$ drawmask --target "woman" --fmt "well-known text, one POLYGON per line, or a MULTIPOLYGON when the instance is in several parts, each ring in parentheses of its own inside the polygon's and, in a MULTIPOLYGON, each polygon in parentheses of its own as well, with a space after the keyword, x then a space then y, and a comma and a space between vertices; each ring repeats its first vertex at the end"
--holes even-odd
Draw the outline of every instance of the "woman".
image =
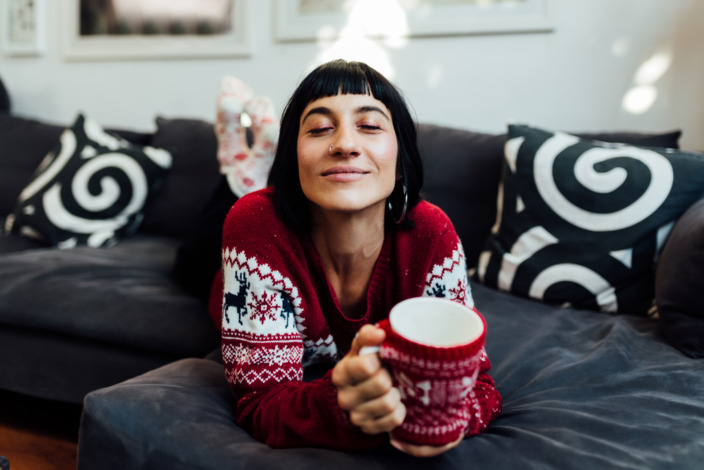
MULTIPOLYGON (((346 450, 363 450, 378 447, 407 416, 400 395, 376 355, 358 355, 360 347, 380 345, 385 333, 372 325, 387 316, 392 305, 407 298, 425 295, 445 296, 473 307, 462 247, 449 219, 436 207, 421 201, 422 167, 416 143, 416 128, 400 93, 383 76, 365 64, 338 60, 319 66, 302 81, 283 112, 279 142, 267 189, 242 197, 232 208, 225 222, 223 240, 223 275, 213 291, 218 299, 210 305, 222 305, 222 348, 227 379, 237 400, 236 422, 257 439, 274 447, 314 446, 346 450), (318 363, 333 367, 317 380, 304 381, 302 376, 318 363)), ((478 400, 467 405, 478 411, 463 433, 467 435, 480 433, 500 410, 501 400, 488 373, 489 361, 485 360, 476 386, 478 400)), ((454 443, 441 447, 420 446, 391 440, 392 445, 412 455, 430 457, 458 445, 463 435, 454 443)))

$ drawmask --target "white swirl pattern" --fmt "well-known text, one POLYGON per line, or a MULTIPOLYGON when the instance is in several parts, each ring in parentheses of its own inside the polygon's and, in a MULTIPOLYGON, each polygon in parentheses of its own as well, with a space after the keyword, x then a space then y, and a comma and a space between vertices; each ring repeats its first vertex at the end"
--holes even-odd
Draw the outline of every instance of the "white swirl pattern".
POLYGON ((163 149, 136 146, 104 132, 97 122, 79 116, 73 126, 63 132, 53 157, 48 164, 21 193, 19 210, 15 210, 15 230, 26 234, 30 230, 59 247, 68 248, 81 244, 95 247, 113 243, 120 237, 129 235, 135 231, 142 218, 141 211, 150 192, 160 184, 164 171, 171 166, 171 154, 163 149))
POLYGON ((107 209, 115 204, 121 193, 120 185, 114 178, 105 176, 101 180, 101 192, 97 195, 92 195, 88 189, 89 182, 99 171, 109 168, 121 170, 129 179, 132 190, 132 198, 123 210, 122 213, 132 213, 140 209, 146 200, 148 183, 145 173, 139 164, 132 158, 123 154, 115 153, 110 153, 98 156, 85 163, 76 173, 72 182, 72 192, 79 205, 85 209, 95 212, 107 209))
POLYGON ((618 312, 618 303, 613 289, 607 280, 592 270, 580 265, 566 263, 554 265, 544 270, 536 277, 531 285, 529 292, 530 296, 536 298, 543 298, 548 288, 558 283, 565 282, 571 282, 579 284, 593 294, 594 294, 602 311, 618 312))
POLYGON ((560 191, 553 177, 553 173, 542 168, 552 168, 558 155, 568 147, 579 141, 577 137, 561 133, 556 134, 543 144, 536 153, 534 163, 534 172, 536 186, 546 204, 558 215, 575 226, 588 230, 600 232, 620 230, 634 225, 644 220, 659 208, 670 193, 674 179, 672 166, 666 158, 651 150, 627 146, 612 148, 593 148, 583 153, 578 159, 574 169, 575 177, 586 188, 592 191, 603 193, 612 192, 624 182, 627 175, 625 169, 617 168, 607 172, 594 171, 594 165, 603 161, 619 157, 631 158, 639 161, 648 167, 651 177, 650 185, 635 202, 624 209, 604 214, 589 212, 571 203, 560 191))
POLYGON ((71 130, 65 130, 60 137, 60 142, 61 146, 60 151, 46 169, 37 176, 28 186, 24 188, 19 197, 19 201, 22 202, 27 200, 36 194, 53 180, 61 171, 66 165, 73 155, 76 149, 77 144, 76 140, 76 136, 71 130))

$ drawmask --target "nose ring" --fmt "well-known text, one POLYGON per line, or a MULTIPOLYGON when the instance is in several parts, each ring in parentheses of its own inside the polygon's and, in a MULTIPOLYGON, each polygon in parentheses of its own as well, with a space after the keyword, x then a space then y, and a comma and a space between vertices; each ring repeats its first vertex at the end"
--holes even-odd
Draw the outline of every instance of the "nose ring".
POLYGON ((334 145, 330 145, 329 149, 329 153, 331 154, 333 153, 333 149, 334 145))

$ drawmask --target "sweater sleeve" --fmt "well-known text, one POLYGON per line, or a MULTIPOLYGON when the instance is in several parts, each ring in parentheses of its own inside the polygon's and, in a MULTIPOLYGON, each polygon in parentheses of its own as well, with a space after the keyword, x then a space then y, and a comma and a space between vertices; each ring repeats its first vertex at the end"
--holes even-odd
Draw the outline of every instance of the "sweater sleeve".
MULTIPOLYGON (((251 224, 243 228, 241 222, 251 198, 245 197, 241 206, 233 210, 225 221, 222 279, 222 348, 226 379, 236 399, 236 423, 256 439, 273 447, 321 447, 345 450, 364 450, 376 447, 382 443, 383 436, 367 436, 353 426, 337 403, 336 391, 329 374, 320 379, 310 382, 303 382, 304 338, 299 329, 303 329, 300 315, 305 308, 295 281, 289 276, 291 269, 285 269, 286 259, 296 258, 281 246, 282 233, 273 235, 261 233, 251 224)), ((276 231, 275 224, 264 223, 267 232, 276 231)))
MULTIPOLYGON (((423 296, 443 297, 463 304, 480 313, 475 306, 468 280, 464 251, 461 243, 455 231, 449 224, 438 238, 437 247, 431 269, 427 276, 423 296)), ((471 419, 465 431, 466 436, 476 435, 482 432, 501 411, 502 405, 502 400, 493 380, 488 373, 491 366, 486 351, 482 350, 480 370, 474 390, 468 395, 465 406, 469 407, 471 411, 471 419)))

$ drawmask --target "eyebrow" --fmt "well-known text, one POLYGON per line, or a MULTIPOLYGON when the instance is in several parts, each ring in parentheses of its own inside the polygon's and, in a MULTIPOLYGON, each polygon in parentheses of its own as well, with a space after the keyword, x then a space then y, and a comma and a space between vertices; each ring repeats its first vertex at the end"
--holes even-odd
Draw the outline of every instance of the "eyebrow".
MULTIPOLYGON (((366 106, 361 106, 354 109, 353 114, 362 114, 371 112, 375 112, 379 113, 383 116, 390 122, 391 120, 389 116, 380 108, 376 106, 368 105, 364 105, 366 106)), ((328 116, 331 116, 333 113, 331 109, 326 107, 316 107, 308 111, 300 123, 304 123, 309 116, 316 114, 320 114, 328 116)))

